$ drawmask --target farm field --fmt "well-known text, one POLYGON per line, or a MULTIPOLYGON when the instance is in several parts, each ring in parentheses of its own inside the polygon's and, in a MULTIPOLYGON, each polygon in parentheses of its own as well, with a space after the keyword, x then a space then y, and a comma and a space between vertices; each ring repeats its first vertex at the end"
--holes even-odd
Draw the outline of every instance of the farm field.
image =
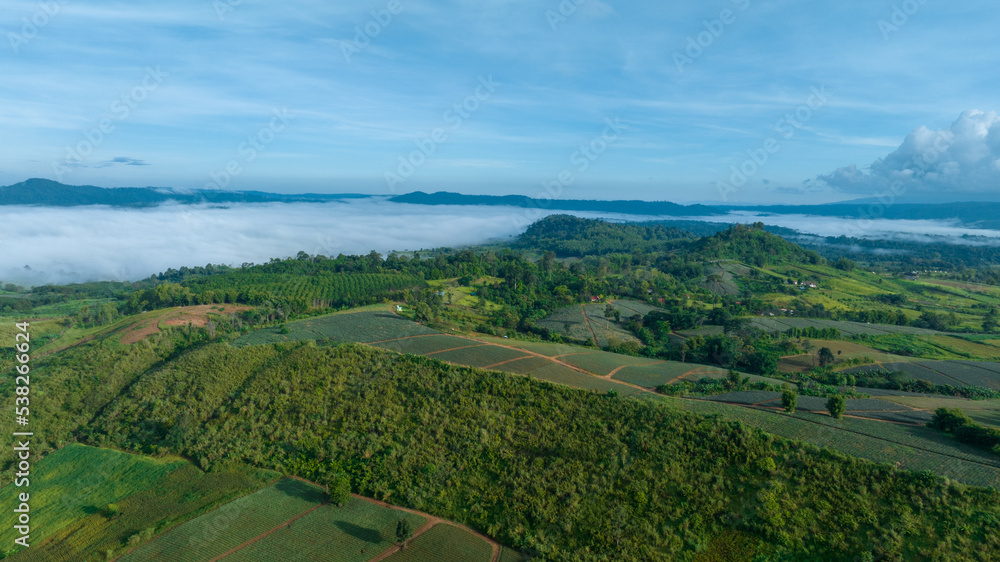
POLYGON ((614 381, 592 375, 585 374, 539 357, 528 357, 492 369, 521 375, 530 376, 537 379, 581 389, 605 392, 613 390, 622 395, 633 395, 641 393, 642 391, 614 381))
POLYGON ((293 479, 286 478, 266 488, 228 503, 213 511, 185 523, 122 557, 122 562, 142 561, 161 562, 200 560, 210 560, 229 551, 293 518, 321 505, 325 500, 325 492, 316 486, 293 479))
POLYGON ((894 464, 898 462, 902 468, 915 471, 928 470, 966 484, 980 486, 1000 486, 1000 458, 983 451, 960 444, 950 437, 924 427, 899 425, 880 421, 851 418, 836 420, 830 417, 806 412, 798 412, 792 416, 779 412, 711 401, 659 397, 665 402, 685 410, 703 414, 716 414, 726 419, 743 422, 778 436, 804 441, 818 447, 828 447, 842 453, 880 463, 894 464))
MULTIPOLYGON (((32 477, 32 547, 15 555, 14 560, 104 560, 108 551, 119 552, 130 539, 136 542, 147 540, 173 522, 182 521, 238 496, 260 489, 276 476, 272 472, 247 468, 239 472, 203 473, 186 460, 177 458, 159 459, 76 444, 72 444, 48 455, 34 467, 32 477), (110 504, 116 504, 121 513, 112 517, 103 511, 110 504)), ((0 501, 15 507, 15 494, 24 491, 9 484, 0 489, 0 501)), ((9 527, 0 531, 0 539, 7 545, 13 545, 15 531, 9 527)))
POLYGON ((432 358, 460 365, 480 368, 484 368, 529 356, 525 352, 471 340, 465 339, 463 344, 457 349, 448 350, 425 355, 432 358))
POLYGON ((260 345, 285 342, 328 339, 339 342, 371 343, 406 337, 441 333, 436 330, 415 323, 388 310, 388 306, 382 305, 382 310, 367 310, 349 311, 286 323, 288 334, 281 334, 279 328, 266 328, 251 332, 235 340, 233 346, 260 345))
POLYGON ((627 365, 641 365, 658 362, 653 358, 636 357, 602 351, 586 351, 582 348, 577 348, 578 352, 557 356, 559 360, 569 364, 603 376, 609 375, 620 368, 627 365))
POLYGON ((809 341, 812 346, 811 352, 783 357, 779 363, 779 370, 783 372, 802 373, 814 367, 819 350, 825 347, 832 351, 836 359, 833 365, 834 370, 846 360, 868 358, 873 362, 893 362, 908 361, 906 357, 890 354, 855 342, 838 340, 823 340, 810 338, 809 341))
POLYGON ((802 329, 811 327, 819 329, 832 328, 839 330, 844 336, 850 336, 862 334, 871 335, 903 334, 920 335, 938 335, 943 333, 932 330, 907 326, 884 325, 855 322, 807 318, 777 317, 770 318, 756 317, 750 319, 752 325, 768 332, 784 332, 791 328, 798 328, 802 329))
POLYGON ((947 408, 960 409, 978 422, 1000 427, 1000 400, 970 400, 957 397, 939 396, 886 396, 883 400, 910 407, 932 411, 942 407, 947 408))
MULTIPOLYGON (((930 412, 891 401, 876 399, 847 399, 845 415, 908 424, 926 424, 932 417, 930 412)), ((738 391, 704 398, 705 400, 768 408, 781 408, 780 393, 765 391, 738 391)), ((797 399, 797 411, 820 413, 826 414, 826 398, 799 395, 797 399)))
POLYGON ((462 529, 446 523, 439 523, 426 532, 411 540, 403 550, 397 552, 386 559, 392 562, 487 562, 491 560, 493 551, 491 545, 482 539, 462 529))
MULTIPOLYGON (((728 371, 720 368, 696 364, 683 363, 670 361, 663 361, 649 365, 626 366, 613 375, 612 379, 621 381, 651 389, 661 385, 675 383, 682 381, 696 381, 702 378, 719 379, 725 379, 728 375, 728 371)), ((752 382, 766 382, 772 384, 785 385, 785 381, 760 376, 741 373, 741 377, 748 378, 752 382)))
POLYGON ((925 380, 938 385, 964 386, 968 385, 1000 390, 1000 364, 994 363, 967 361, 927 361, 916 360, 909 362, 886 363, 876 366, 866 366, 848 370, 849 373, 868 372, 878 370, 891 372, 898 371, 906 372, 910 377, 916 380, 925 380))
POLYGON ((443 334, 433 334, 424 336, 419 336, 380 342, 371 345, 388 350, 405 354, 423 355, 456 348, 473 343, 464 338, 443 334))
MULTIPOLYGON (((604 317, 605 303, 584 305, 576 304, 560 308, 544 319, 537 322, 538 326, 546 328, 554 332, 579 340, 587 341, 596 337, 598 346, 605 347, 610 339, 615 339, 621 342, 638 342, 637 338, 627 331, 619 327, 612 321, 604 317)), ((622 316, 635 314, 627 309, 622 308, 622 316)))
POLYGON ((407 519, 414 530, 425 524, 426 519, 422 516, 383 506, 354 497, 343 507, 325 504, 292 523, 225 557, 226 562, 257 562, 265 560, 321 560, 333 562, 366 562, 394 545, 396 525, 402 519, 407 519))

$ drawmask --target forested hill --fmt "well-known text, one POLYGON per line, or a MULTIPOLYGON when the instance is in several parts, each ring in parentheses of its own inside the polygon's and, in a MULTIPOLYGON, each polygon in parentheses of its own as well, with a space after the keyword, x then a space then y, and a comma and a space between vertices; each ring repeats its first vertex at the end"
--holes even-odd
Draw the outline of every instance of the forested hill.
POLYGON ((717 259, 734 259, 748 264, 760 266, 784 262, 817 263, 822 259, 818 253, 801 247, 765 230, 762 222, 751 225, 733 225, 729 229, 699 240, 691 248, 692 252, 708 258, 717 259))
POLYGON ((678 240, 687 240, 695 238, 691 233, 675 228, 652 224, 610 223, 601 220, 583 219, 567 215, 551 215, 531 225, 527 230, 516 242, 517 247, 538 249, 553 252, 562 257, 581 257, 587 255, 601 255, 613 253, 626 253, 638 251, 661 251, 677 244, 678 240))
POLYGON ((702 205, 694 205, 686 206, 664 201, 618 200, 614 201, 592 200, 561 200, 539 199, 518 195, 497 196, 479 195, 466 195, 448 192, 438 192, 430 194, 419 191, 391 198, 392 202, 425 205, 464 205, 487 206, 505 206, 572 211, 594 211, 641 215, 696 216, 718 215, 725 213, 715 208, 702 205))
POLYGON ((350 198, 369 197, 364 195, 344 194, 331 195, 325 194, 299 194, 289 195, 250 191, 195 190, 184 192, 162 188, 144 187, 103 188, 94 186, 72 186, 45 179, 31 179, 11 186, 0 186, 0 205, 33 205, 66 207, 92 205, 106 205, 120 207, 148 207, 170 202, 186 204, 207 203, 225 204, 230 203, 303 202, 316 202, 350 198))
POLYGON ((726 225, 715 227, 725 229, 703 238, 686 230, 655 223, 614 223, 593 219, 584 219, 566 215, 552 215, 533 224, 515 243, 515 247, 551 251, 561 257, 578 257, 616 253, 659 252, 684 248, 690 255, 710 259, 734 259, 751 265, 766 265, 784 262, 817 263, 821 258, 816 252, 805 249, 775 234, 766 231, 763 224, 743 225, 726 225))

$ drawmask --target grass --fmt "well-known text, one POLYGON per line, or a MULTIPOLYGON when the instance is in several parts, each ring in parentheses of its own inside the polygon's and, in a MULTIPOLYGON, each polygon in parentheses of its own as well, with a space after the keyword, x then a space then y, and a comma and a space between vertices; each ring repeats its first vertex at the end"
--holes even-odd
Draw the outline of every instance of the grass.
POLYGON ((286 478, 266 488, 228 503, 213 511, 173 529, 155 540, 140 547, 121 558, 122 562, 145 561, 165 562, 195 560, 209 560, 230 550, 323 503, 326 493, 318 487, 296 480, 286 478))
POLYGON ((235 562, 255 562, 263 560, 324 560, 332 562, 366 562, 395 544, 395 532, 397 523, 402 519, 408 520, 412 529, 417 529, 427 521, 424 517, 372 503, 358 498, 354 498, 345 505, 340 507, 327 504, 297 520, 293 523, 230 555, 224 560, 235 562))
POLYGON ((434 526, 428 531, 409 542, 405 548, 386 559, 393 562, 490 562, 492 554, 492 546, 482 539, 464 530, 448 524, 441 523, 434 526))
MULTIPOLYGON (((186 460, 175 458, 158 459, 76 444, 71 444, 49 455, 35 465, 31 480, 32 547, 16 556, 18 560, 103 560, 107 551, 120 549, 133 536, 136 543, 146 540, 174 522, 185 520, 232 498, 259 489, 276 476, 270 472, 253 469, 236 472, 203 473, 186 460), (112 502, 119 507, 120 514, 110 518, 103 510, 112 502)), ((0 490, 0 501, 4 505, 15 506, 15 494, 26 490, 8 485, 0 490)), ((0 539, 6 545, 13 545, 14 531, 8 527, 0 531, 0 539)))

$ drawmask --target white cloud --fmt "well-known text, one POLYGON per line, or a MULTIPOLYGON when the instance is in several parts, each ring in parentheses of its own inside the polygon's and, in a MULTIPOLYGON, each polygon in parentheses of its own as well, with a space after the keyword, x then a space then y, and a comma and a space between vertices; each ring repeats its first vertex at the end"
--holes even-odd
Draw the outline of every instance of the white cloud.
POLYGON ((1000 193, 1000 116, 994 111, 969 110, 965 112, 948 128, 935 131, 923 126, 913 130, 893 153, 872 163, 867 171, 852 164, 819 178, 838 191, 854 193, 869 193, 897 185, 897 189, 915 193, 942 192, 967 193, 1000 193))

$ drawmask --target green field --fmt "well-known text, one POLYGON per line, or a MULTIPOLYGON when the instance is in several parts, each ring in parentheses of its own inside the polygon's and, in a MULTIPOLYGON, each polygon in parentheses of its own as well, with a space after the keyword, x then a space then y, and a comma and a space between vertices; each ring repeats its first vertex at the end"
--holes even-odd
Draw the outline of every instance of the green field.
POLYGON ((407 544, 405 548, 385 559, 394 562, 490 562, 492 555, 492 546, 482 539, 464 530, 449 524, 439 523, 423 534, 415 538, 407 544))
MULTIPOLYGON (((536 323, 540 327, 546 328, 553 332, 578 340, 587 341, 596 338, 598 346, 605 347, 611 339, 621 342, 634 342, 638 343, 638 339, 611 319, 604 318, 604 310, 607 305, 603 303, 582 305, 578 304, 566 306, 558 309, 550 315, 536 323)), ((636 314, 628 309, 621 308, 623 318, 636 314)))
POLYGON ((886 363, 879 365, 854 368, 847 371, 852 373, 878 371, 899 372, 906 372, 913 380, 925 380, 937 385, 967 386, 977 386, 1000 391, 1000 364, 994 363, 967 361, 928 361, 914 360, 909 362, 886 363))
MULTIPOLYGON (((14 560, 104 560, 107 551, 119 552, 126 544, 141 543, 176 522, 182 521, 232 498, 259 489, 276 476, 271 472, 251 469, 235 472, 203 473, 186 460, 174 458, 158 459, 75 444, 71 444, 47 456, 33 467, 31 482, 31 547, 14 556, 14 560), (116 504, 121 513, 112 517, 103 511, 110 504, 116 504)), ((9 484, 0 489, 0 503, 16 507, 15 495, 26 490, 9 484)), ((8 527, 0 531, 0 538, 4 545, 14 545, 15 530, 8 527)))
POLYGON ((474 343, 467 339, 449 335, 442 334, 438 335, 431 335, 407 338, 382 342, 373 345, 385 349, 399 353, 407 353, 417 355, 423 355, 460 347, 474 343))
POLYGON ((527 356, 525 352, 489 344, 476 342, 465 338, 463 346, 459 349, 439 352, 427 355, 432 358, 460 365, 482 368, 496 365, 527 356))
POLYGON ((322 504, 325 500, 326 494, 321 488, 294 479, 286 478, 266 488, 228 503, 213 511, 185 523, 122 557, 122 562, 142 561, 161 562, 185 562, 193 560, 208 560, 225 553, 299 515, 322 504))
POLYGON ((600 375, 608 375, 621 367, 629 365, 641 365, 655 362, 658 360, 651 358, 636 357, 601 351, 587 351, 580 348, 577 353, 561 356, 558 360, 600 375))
POLYGON ((960 444, 949 436, 924 427, 902 425, 871 420, 846 418, 838 421, 827 415, 799 412, 791 416, 784 413, 704 400, 689 400, 661 397, 660 399, 685 410, 702 414, 716 414, 725 419, 740 421, 778 436, 803 441, 819 447, 828 447, 839 452, 880 463, 894 464, 898 462, 902 468, 915 471, 927 470, 969 485, 1000 487, 1000 458, 982 450, 960 444))
POLYGON ((395 544, 396 525, 402 519, 408 520, 413 530, 425 524, 426 519, 421 516, 382 506, 354 497, 346 505, 339 507, 327 504, 254 543, 226 557, 225 561, 240 562, 256 562, 270 560, 321 560, 333 562, 366 562, 395 544))
POLYGON ((286 323, 287 334, 282 334, 280 328, 267 328, 254 331, 237 339, 233 344, 238 347, 249 345, 262 345, 284 342, 328 339, 339 342, 370 343, 420 335, 437 334, 438 331, 415 323, 390 311, 363 310, 340 313, 286 323))
POLYGON ((870 335, 906 334, 915 335, 939 335, 943 333, 917 327, 876 324, 871 324, 856 322, 808 318, 774 317, 766 318, 751 318, 752 325, 768 332, 784 332, 792 328, 833 328, 839 330, 844 336, 862 335, 870 335))

